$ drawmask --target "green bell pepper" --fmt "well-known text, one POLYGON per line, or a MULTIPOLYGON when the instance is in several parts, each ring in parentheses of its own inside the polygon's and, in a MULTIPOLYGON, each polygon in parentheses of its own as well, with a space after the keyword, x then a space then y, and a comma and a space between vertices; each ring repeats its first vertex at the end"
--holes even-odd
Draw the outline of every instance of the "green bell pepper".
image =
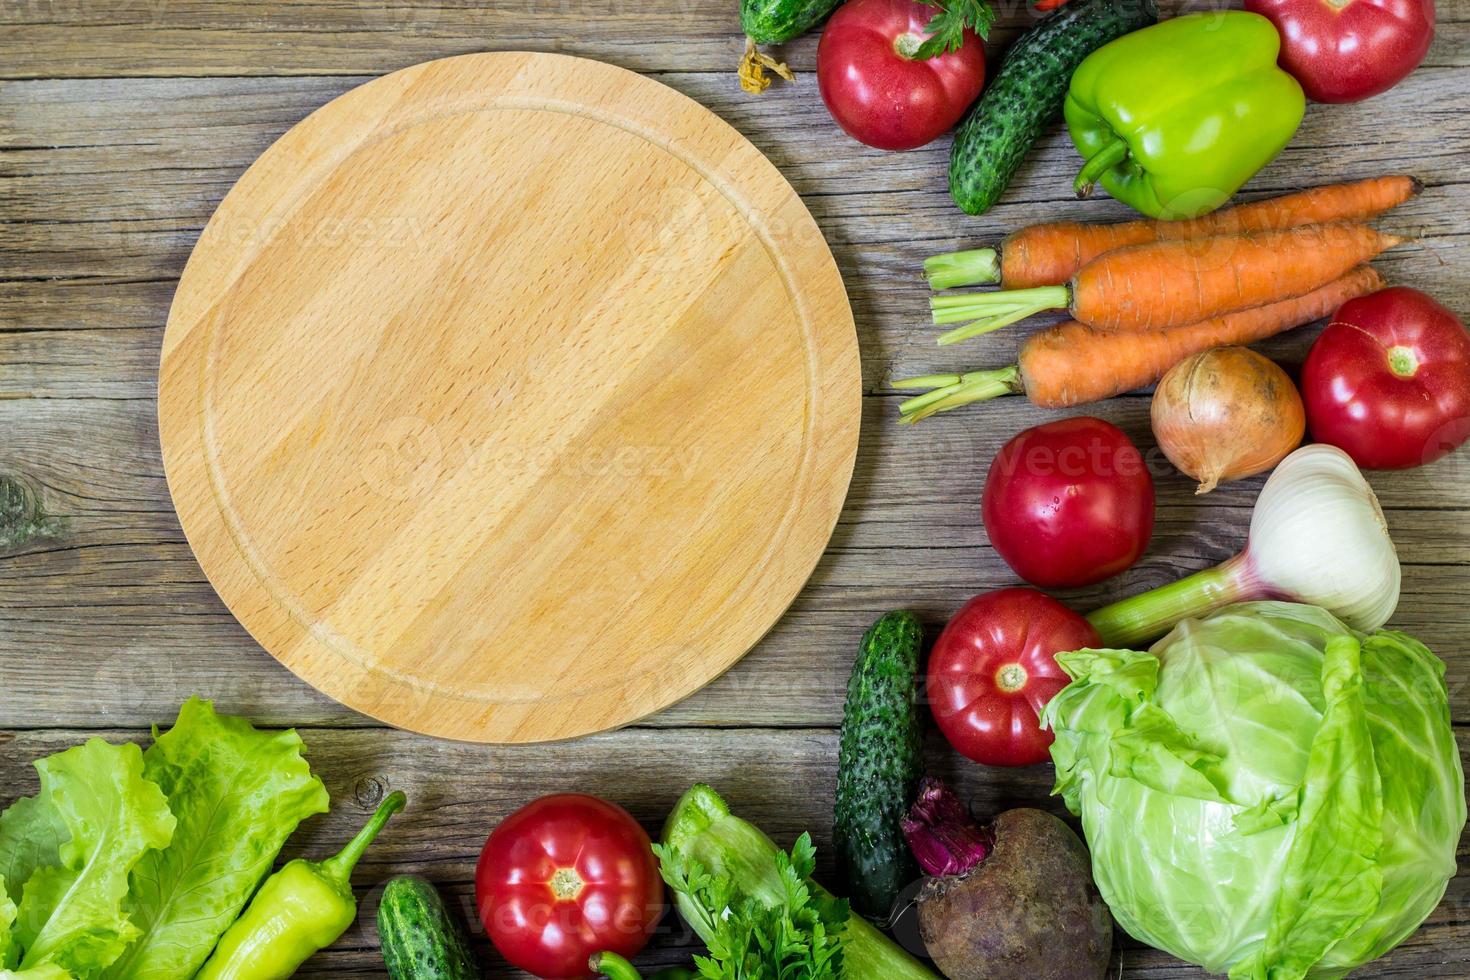
POLYGON ((1151 217, 1170 220, 1196 217, 1218 208, 1285 147, 1301 123, 1306 102, 1299 83, 1276 65, 1281 41, 1275 27, 1265 17, 1242 11, 1192 14, 1165 21, 1114 40, 1087 57, 1073 75, 1063 109, 1072 140, 1086 161, 1075 184, 1082 197, 1098 182, 1115 198, 1151 217))

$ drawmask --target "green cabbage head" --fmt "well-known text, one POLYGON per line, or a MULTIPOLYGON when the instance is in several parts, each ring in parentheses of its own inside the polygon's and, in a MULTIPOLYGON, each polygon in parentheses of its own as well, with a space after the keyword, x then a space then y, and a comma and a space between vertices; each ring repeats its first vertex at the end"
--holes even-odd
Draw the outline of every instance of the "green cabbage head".
POLYGON ((1388 951, 1411 934, 1435 908, 1456 870, 1456 848, 1466 817, 1463 771, 1449 716, 1443 664, 1423 644, 1397 631, 1357 634, 1322 608, 1288 603, 1262 602, 1235 605, 1205 619, 1185 621, 1149 651, 1083 650, 1057 656, 1073 681, 1050 702, 1042 717, 1055 732, 1056 791, 1083 822, 1097 886, 1119 922, 1133 937, 1234 980, 1336 978, 1388 951))

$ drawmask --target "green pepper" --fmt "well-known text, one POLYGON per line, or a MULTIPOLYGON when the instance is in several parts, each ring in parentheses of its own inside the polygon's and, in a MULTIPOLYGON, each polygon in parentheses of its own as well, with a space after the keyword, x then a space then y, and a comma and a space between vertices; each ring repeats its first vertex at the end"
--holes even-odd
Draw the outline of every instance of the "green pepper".
POLYGON ((392 815, 405 807, 407 797, 400 791, 386 797, 366 825, 337 856, 318 863, 294 859, 265 881, 238 920, 227 930, 194 980, 286 980, 311 956, 340 937, 356 918, 356 902, 349 882, 352 869, 392 815))
MULTIPOLYGON (((615 953, 605 951, 593 955, 589 961, 589 969, 594 973, 605 977, 609 980, 642 980, 641 975, 629 961, 615 953)), ((693 970, 682 967, 671 967, 661 970, 648 980, 698 980, 698 975, 693 970)))
POLYGON ((1088 56, 1074 73, 1063 109, 1072 140, 1086 161, 1075 184, 1082 197, 1098 182, 1115 198, 1151 217, 1170 220, 1195 217, 1216 209, 1282 150, 1300 125, 1306 102, 1299 83, 1276 65, 1281 39, 1269 20, 1252 12, 1229 11, 1181 16, 1115 39, 1088 56))

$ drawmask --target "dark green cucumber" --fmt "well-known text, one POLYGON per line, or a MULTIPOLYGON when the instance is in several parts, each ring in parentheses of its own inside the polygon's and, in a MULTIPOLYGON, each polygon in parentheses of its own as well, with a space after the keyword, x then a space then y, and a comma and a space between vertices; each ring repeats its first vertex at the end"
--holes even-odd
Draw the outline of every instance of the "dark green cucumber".
POLYGON ((756 43, 765 44, 783 43, 803 34, 824 20, 841 0, 741 0, 741 23, 744 33, 756 43))
POLYGON ((914 798, 922 770, 922 736, 917 694, 922 629, 914 614, 901 611, 885 614, 864 634, 849 682, 840 739, 837 789, 834 817, 834 844, 853 909, 868 918, 887 919, 901 888, 917 877, 917 869, 902 834, 901 823, 914 798))
POLYGON ((481 974, 476 966, 463 930, 456 919, 452 917, 435 887, 422 877, 407 875, 392 878, 385 887, 380 901, 377 916, 381 947, 388 974, 392 980, 478 980, 481 974))
POLYGON ((1006 53, 996 74, 956 133, 950 157, 949 180, 952 197, 964 212, 978 215, 993 207, 1044 128, 1060 115, 1072 74, 1088 54, 1119 37, 1157 22, 1155 0, 1072 0, 1025 32, 1006 53))

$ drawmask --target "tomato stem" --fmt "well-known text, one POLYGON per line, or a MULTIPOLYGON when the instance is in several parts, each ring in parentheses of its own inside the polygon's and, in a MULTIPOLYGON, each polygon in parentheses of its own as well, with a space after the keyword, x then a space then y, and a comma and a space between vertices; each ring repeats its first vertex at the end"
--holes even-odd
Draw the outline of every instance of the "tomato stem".
POLYGON ((998 689, 1006 693, 1014 693, 1024 688, 1029 678, 1026 669, 1019 663, 1011 663, 1003 666, 996 672, 996 681, 998 689))
POLYGON ((896 37, 893 44, 894 51, 898 56, 907 60, 916 60, 925 39, 910 32, 905 32, 896 37))
POLYGON ((583 879, 574 868, 558 868, 549 881, 550 889, 559 901, 573 901, 579 896, 585 886, 583 879))
POLYGON ((1411 378, 1416 374, 1418 367, 1418 359, 1410 348, 1401 345, 1397 345, 1388 349, 1387 354, 1389 368, 1395 376, 1406 379, 1411 378))

